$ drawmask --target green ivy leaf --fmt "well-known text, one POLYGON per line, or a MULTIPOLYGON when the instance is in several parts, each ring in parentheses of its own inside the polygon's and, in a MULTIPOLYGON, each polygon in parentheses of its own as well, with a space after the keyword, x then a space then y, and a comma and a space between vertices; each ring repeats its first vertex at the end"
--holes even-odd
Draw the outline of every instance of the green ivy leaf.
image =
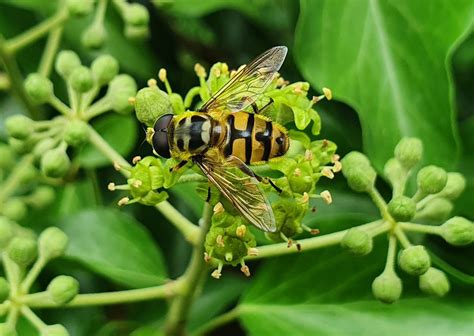
MULTIPOLYGON (((102 136, 104 140, 120 154, 123 156, 127 156, 134 147, 138 134, 138 128, 136 122, 130 116, 126 116, 115 114, 109 114, 91 123, 92 125, 97 132, 102 136)), ((89 168, 97 168, 113 164, 107 158, 91 144, 86 144, 77 157, 78 162, 82 167, 89 168)))
POLYGON ((423 5, 416 1, 404 0, 393 2, 378 1, 322 0, 314 1, 302 0, 300 16, 296 32, 295 53, 297 63, 306 78, 317 88, 325 86, 331 88, 336 99, 343 101, 354 107, 360 116, 363 132, 365 149, 379 170, 383 167, 384 162, 393 155, 393 148, 402 136, 415 136, 421 138, 425 146, 425 161, 447 167, 454 165, 459 153, 456 128, 453 124, 453 106, 450 98, 453 88, 450 74, 446 66, 450 62, 452 51, 466 34, 472 23, 474 4, 471 0, 450 1, 436 0, 423 5), (441 18, 433 13, 443 13, 441 18))
POLYGON ((472 311, 474 307, 472 296, 461 299, 447 298, 440 300, 425 298, 403 298, 393 305, 385 305, 375 300, 370 293, 371 281, 383 270, 385 254, 381 248, 366 257, 353 257, 336 247, 322 251, 311 251, 297 257, 276 258, 265 264, 257 273, 248 292, 244 294, 242 301, 238 308, 242 322, 251 335, 380 335, 381 329, 392 335, 468 335, 474 333, 474 326, 472 322, 472 311))
POLYGON ((132 217, 118 210, 104 209, 96 209, 81 212, 60 221, 60 226, 69 237, 70 242, 65 256, 78 262, 95 272, 113 281, 129 287, 137 288, 162 284, 167 278, 165 267, 161 253, 148 232, 132 217))

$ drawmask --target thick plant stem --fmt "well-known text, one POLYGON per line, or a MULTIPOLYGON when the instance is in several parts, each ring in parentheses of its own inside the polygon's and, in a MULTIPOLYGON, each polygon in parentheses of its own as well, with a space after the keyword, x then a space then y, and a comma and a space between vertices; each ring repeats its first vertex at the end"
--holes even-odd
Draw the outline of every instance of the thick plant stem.
POLYGON ((32 308, 55 308, 59 307, 66 308, 71 308, 89 306, 111 305, 115 304, 128 303, 172 297, 178 292, 183 284, 183 279, 179 279, 167 283, 163 285, 146 288, 128 290, 93 294, 79 294, 69 303, 65 305, 59 305, 49 300, 49 293, 42 292, 24 296, 20 301, 32 308))
POLYGON ((201 229, 198 240, 198 244, 194 248, 191 260, 183 277, 184 284, 182 290, 175 298, 171 304, 167 317, 164 329, 165 335, 172 336, 179 336, 185 334, 186 323, 193 298, 201 276, 206 269, 206 264, 203 257, 204 255, 204 241, 211 224, 212 210, 210 203, 206 203, 203 212, 201 229))
MULTIPOLYGON (((299 240, 297 241, 301 246, 301 252, 334 245, 339 244, 346 233, 347 233, 348 229, 320 236, 299 240)), ((258 255, 245 257, 249 260, 258 259, 295 253, 300 253, 296 248, 288 248, 288 243, 282 243, 274 244, 258 247, 258 255)), ((380 223, 380 220, 377 221, 358 226, 358 228, 367 231, 373 236, 386 232, 391 228, 391 224, 387 222, 380 223)))
POLYGON ((203 325, 192 335, 196 336, 203 336, 216 329, 231 322, 236 319, 237 319, 240 313, 239 309, 237 307, 211 320, 203 325))

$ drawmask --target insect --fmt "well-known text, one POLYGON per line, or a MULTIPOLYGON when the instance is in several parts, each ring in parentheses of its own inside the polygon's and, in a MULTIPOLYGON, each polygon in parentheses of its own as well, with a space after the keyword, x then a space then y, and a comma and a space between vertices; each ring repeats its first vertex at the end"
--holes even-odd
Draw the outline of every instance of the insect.
POLYGON ((242 215, 252 224, 264 231, 276 232, 275 218, 269 202, 259 185, 261 181, 268 182, 281 192, 270 180, 263 179, 256 174, 246 165, 261 162, 284 155, 289 148, 289 137, 284 127, 259 114, 268 104, 259 110, 255 102, 272 80, 284 61, 288 49, 284 46, 277 46, 266 51, 240 70, 201 107, 199 111, 188 111, 179 115, 167 114, 160 117, 155 123, 148 136, 156 154, 165 158, 173 157, 181 161, 172 169, 177 170, 190 161, 197 165, 207 177, 242 215), (254 113, 243 111, 252 105, 254 113), (239 169, 243 173, 237 174, 235 169, 239 169))

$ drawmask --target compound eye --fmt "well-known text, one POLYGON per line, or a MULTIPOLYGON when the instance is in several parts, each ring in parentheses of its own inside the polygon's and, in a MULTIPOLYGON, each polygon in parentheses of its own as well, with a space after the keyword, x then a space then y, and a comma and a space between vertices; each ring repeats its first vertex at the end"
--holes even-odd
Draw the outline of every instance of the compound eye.
POLYGON ((167 114, 160 117, 156 122, 154 126, 154 132, 152 142, 153 148, 158 155, 164 158, 170 158, 171 156, 168 139, 168 132, 167 130, 173 117, 173 114, 167 114))

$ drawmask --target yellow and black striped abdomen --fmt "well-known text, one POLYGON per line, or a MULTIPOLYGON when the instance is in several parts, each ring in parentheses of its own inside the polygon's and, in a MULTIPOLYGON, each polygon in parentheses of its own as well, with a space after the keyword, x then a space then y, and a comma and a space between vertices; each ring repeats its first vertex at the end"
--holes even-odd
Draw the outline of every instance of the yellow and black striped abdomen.
POLYGON ((272 158, 282 156, 288 150, 289 142, 286 130, 281 126, 266 119, 258 115, 244 112, 235 112, 226 117, 226 121, 227 133, 226 142, 224 146, 224 156, 232 155, 237 157, 248 164, 267 161, 272 158))

